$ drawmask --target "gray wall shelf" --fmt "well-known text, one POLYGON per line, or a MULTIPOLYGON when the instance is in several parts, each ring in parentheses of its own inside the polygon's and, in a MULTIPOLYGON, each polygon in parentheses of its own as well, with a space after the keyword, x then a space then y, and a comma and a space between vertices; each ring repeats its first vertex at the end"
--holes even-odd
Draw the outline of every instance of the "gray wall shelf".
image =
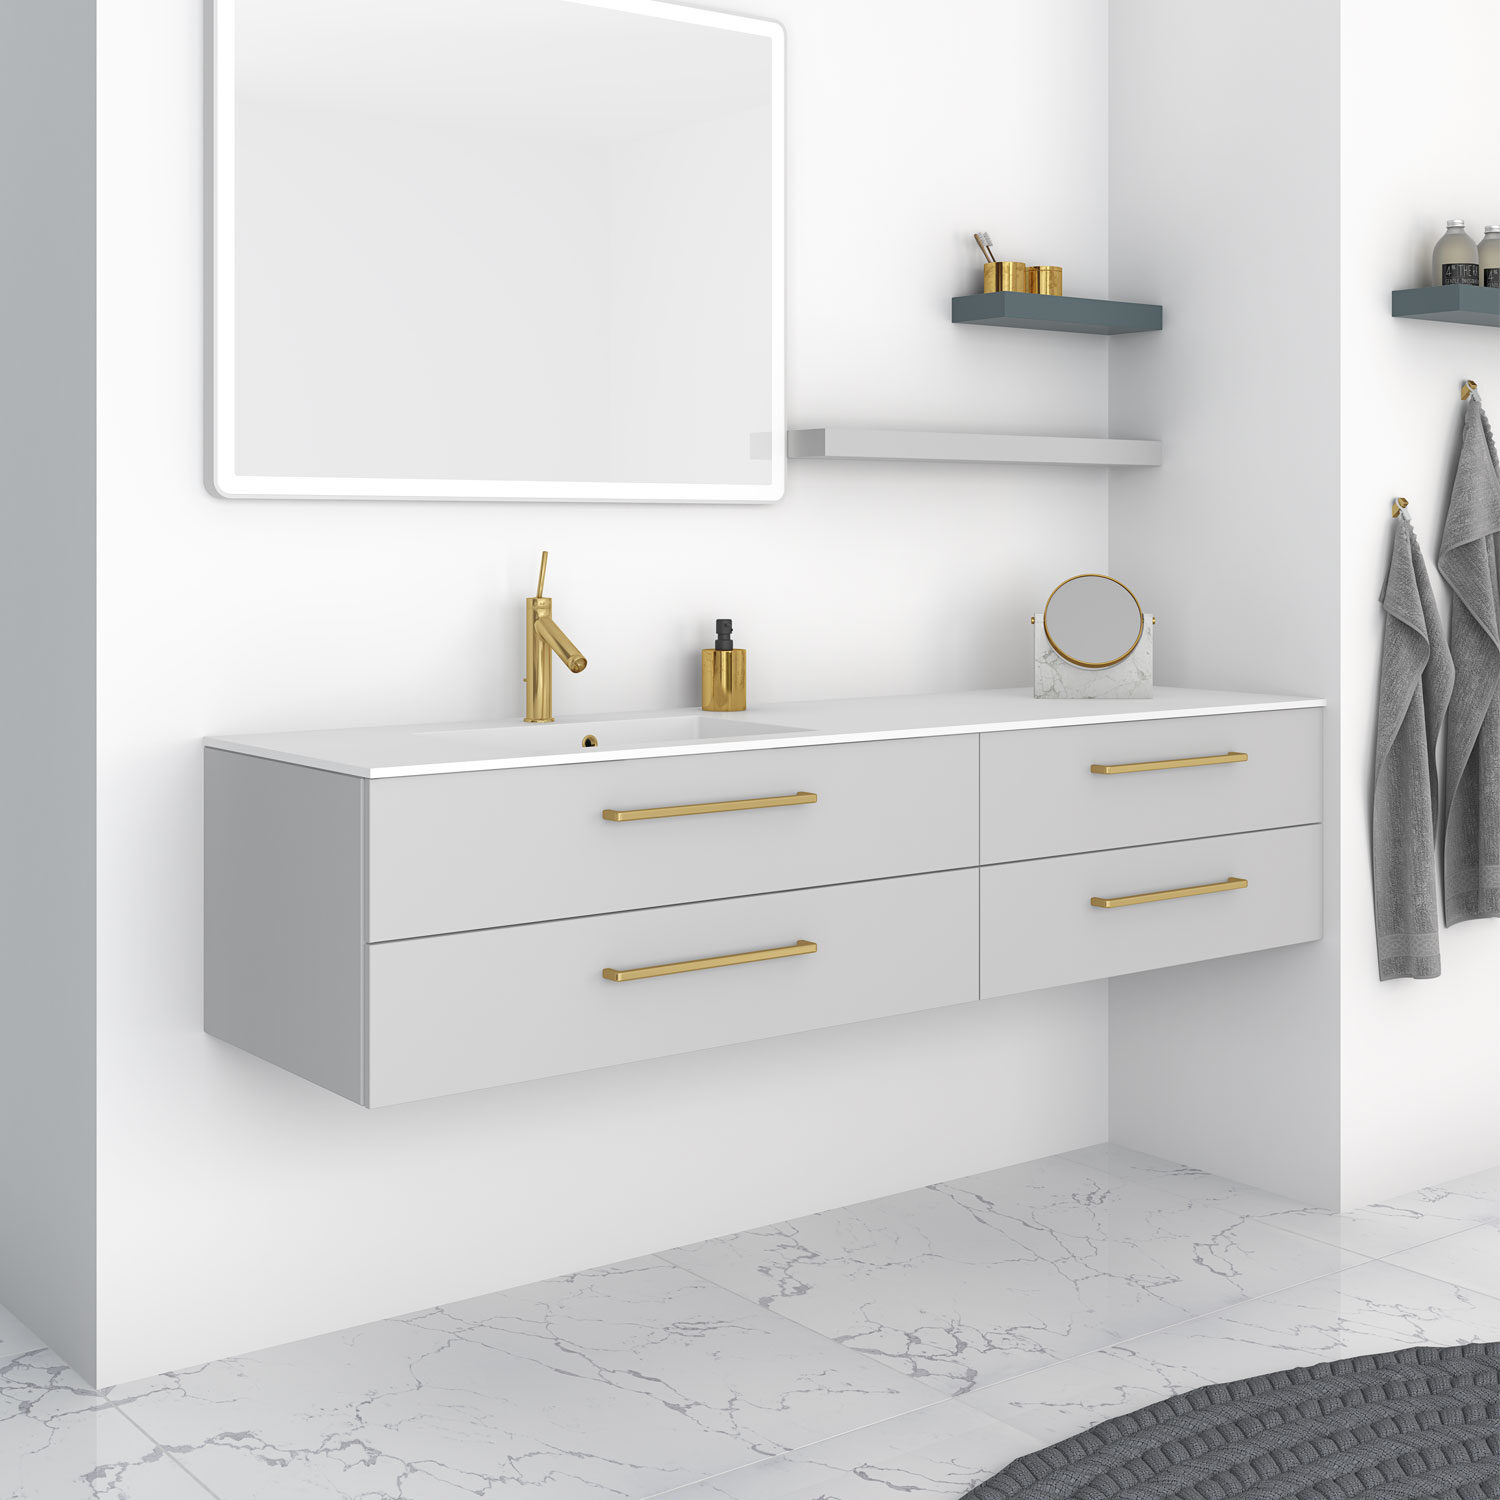
POLYGON ((954 297, 952 301, 953 323, 1105 335, 1159 330, 1163 327, 1161 305, 1003 291, 954 297))
POLYGON ((1500 288, 1457 285, 1396 290, 1391 293, 1391 316, 1444 322, 1500 327, 1500 288))

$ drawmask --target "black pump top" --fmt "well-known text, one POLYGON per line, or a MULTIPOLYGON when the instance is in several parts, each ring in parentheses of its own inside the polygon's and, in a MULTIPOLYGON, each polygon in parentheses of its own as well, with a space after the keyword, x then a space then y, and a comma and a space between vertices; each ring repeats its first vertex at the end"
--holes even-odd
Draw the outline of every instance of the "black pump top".
POLYGON ((733 623, 731 619, 717 619, 716 624, 717 638, 715 642, 715 649, 725 651, 733 649, 732 637, 733 623))

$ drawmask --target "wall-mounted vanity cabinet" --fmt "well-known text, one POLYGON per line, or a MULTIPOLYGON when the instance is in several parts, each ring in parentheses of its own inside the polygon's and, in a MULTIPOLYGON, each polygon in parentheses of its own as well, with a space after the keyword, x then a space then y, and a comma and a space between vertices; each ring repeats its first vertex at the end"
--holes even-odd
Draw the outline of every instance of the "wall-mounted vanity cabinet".
POLYGON ((1311 940, 1321 935, 1321 706, 1311 701, 1163 690, 1149 703, 1036 702, 1020 691, 783 707, 755 715, 741 740, 724 716, 708 716, 703 738, 683 738, 694 716, 638 716, 622 722, 497 727, 510 753, 484 759, 483 732, 456 726, 213 739, 206 751, 206 1030, 365 1106, 392 1104, 1311 940), (515 754, 517 735, 535 728, 537 754, 515 754), (578 744, 593 725, 600 748, 578 744))

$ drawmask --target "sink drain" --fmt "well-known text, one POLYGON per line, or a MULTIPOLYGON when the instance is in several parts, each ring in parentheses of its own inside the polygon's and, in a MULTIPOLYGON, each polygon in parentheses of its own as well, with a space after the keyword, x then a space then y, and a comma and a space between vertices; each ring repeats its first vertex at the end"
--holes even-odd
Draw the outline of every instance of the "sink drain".
POLYGON ((592 734, 586 734, 581 741, 582 748, 597 748, 599 744, 597 737, 592 734))

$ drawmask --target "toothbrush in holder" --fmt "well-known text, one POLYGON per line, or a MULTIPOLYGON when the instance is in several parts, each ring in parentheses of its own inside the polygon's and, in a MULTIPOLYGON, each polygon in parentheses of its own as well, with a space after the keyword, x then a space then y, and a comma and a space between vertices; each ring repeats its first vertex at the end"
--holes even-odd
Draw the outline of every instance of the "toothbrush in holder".
MULTIPOLYGON (((1014 275, 1014 268, 1002 268, 991 237, 987 231, 974 232, 973 238, 984 256, 983 277, 982 288, 984 293, 993 293, 1007 288, 1008 279, 1014 275)), ((1024 265, 1021 269, 1024 276, 1024 265)))

